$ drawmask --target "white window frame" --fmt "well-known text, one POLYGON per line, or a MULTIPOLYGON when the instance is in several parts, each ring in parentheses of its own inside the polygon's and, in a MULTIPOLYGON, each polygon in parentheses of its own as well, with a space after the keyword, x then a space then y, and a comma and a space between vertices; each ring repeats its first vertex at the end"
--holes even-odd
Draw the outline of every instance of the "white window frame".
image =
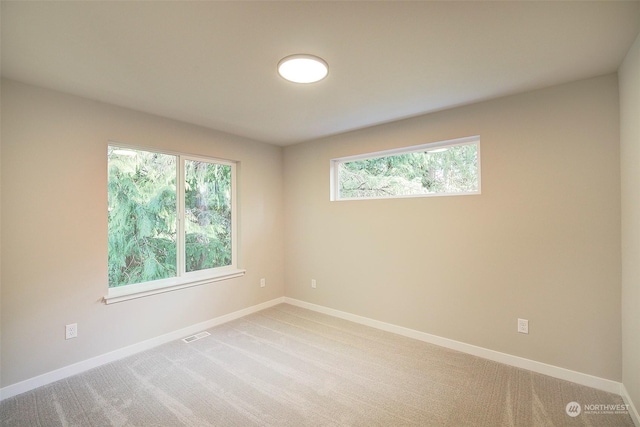
POLYGON ((247 271, 238 267, 238 221, 237 184, 237 168, 238 162, 234 161, 210 157, 200 156, 117 142, 109 141, 108 145, 120 148, 145 151, 162 154, 176 156, 176 189, 177 217, 176 232, 178 237, 176 242, 177 252, 176 277, 150 281, 108 288, 108 293, 103 299, 104 304, 109 304, 210 283, 243 276, 247 271), (186 272, 184 208, 185 198, 185 175, 184 164, 187 160, 221 164, 231 166, 231 262, 229 266, 218 267, 199 271, 186 272))
POLYGON ((430 197, 472 195, 477 195, 481 194, 481 170, 480 147, 480 135, 466 137, 424 144, 355 155, 337 158, 330 160, 330 201, 337 201, 371 200, 380 199, 411 198, 430 197), (407 195, 374 196, 368 197, 340 197, 339 178, 340 164, 356 161, 393 156, 395 155, 434 150, 438 148, 451 147, 463 145, 471 145, 473 144, 477 145, 477 154, 478 162, 477 166, 478 180, 478 190, 469 192, 443 193, 434 193, 407 195))

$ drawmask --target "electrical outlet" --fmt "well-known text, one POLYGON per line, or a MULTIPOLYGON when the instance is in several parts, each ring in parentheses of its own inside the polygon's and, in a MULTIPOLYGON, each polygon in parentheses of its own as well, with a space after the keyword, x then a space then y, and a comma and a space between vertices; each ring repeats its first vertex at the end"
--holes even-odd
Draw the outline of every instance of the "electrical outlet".
POLYGON ((517 330, 519 333, 528 334, 528 320, 526 319, 520 319, 519 317, 517 325, 517 330))
POLYGON ((317 280, 313 279, 311 281, 311 287, 315 289, 316 287, 316 281, 317 280))
POLYGON ((67 339, 76 338, 78 333, 77 324, 78 323, 72 323, 74 324, 69 324, 65 326, 65 339, 67 339))
POLYGON ((266 280, 265 278, 261 278, 260 281, 260 287, 265 287, 266 285, 266 280))

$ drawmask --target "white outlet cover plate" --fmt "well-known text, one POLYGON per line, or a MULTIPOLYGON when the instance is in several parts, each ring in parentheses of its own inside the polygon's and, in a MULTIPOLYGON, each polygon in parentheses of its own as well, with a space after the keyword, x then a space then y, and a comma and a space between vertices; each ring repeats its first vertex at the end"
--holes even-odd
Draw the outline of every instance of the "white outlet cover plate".
POLYGON ((518 332, 521 333, 528 334, 528 320, 526 319, 518 319, 518 332))
POLYGON ((74 324, 70 324, 65 326, 65 339, 77 338, 77 325, 75 322, 74 324))

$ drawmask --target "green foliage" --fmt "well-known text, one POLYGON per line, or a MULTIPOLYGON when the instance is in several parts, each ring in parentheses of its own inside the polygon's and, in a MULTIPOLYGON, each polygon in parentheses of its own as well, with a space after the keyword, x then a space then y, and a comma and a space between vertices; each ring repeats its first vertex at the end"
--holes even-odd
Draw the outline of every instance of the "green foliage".
POLYGON ((187 272, 230 265, 231 261, 231 167, 227 165, 193 161, 187 160, 185 164, 186 174, 186 189, 185 194, 186 268, 187 272))
POLYGON ((109 158, 108 201, 108 270, 110 287, 172 277, 176 276, 176 160, 175 156, 139 151, 128 151, 136 155, 119 154, 115 148, 110 147, 108 154, 109 158))
MULTIPOLYGON (((120 154, 116 147, 109 147, 108 156, 109 179, 108 184, 108 264, 109 286, 114 287, 173 277, 179 274, 177 270, 177 190, 176 181, 178 160, 175 156, 138 150, 126 150, 130 155, 120 154)), ((231 264, 231 166, 212 163, 185 161, 185 250, 186 272, 227 265, 231 264)))
POLYGON ((341 163, 339 173, 340 197, 345 198, 354 198, 404 196, 440 193, 461 193, 478 191, 478 158, 477 145, 471 144, 449 147, 446 151, 436 152, 415 152, 341 163))

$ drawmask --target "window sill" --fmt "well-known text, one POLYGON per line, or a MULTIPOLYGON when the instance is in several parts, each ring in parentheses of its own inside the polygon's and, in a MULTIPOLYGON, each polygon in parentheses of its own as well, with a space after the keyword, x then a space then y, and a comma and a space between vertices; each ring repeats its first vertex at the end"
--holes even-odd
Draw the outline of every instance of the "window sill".
POLYGON ((203 285, 219 281, 245 276, 246 270, 236 269, 220 272, 214 275, 209 275, 206 277, 190 278, 165 282, 161 285, 155 284, 152 282, 144 284, 123 286, 109 289, 108 295, 103 297, 104 304, 111 304, 133 299, 144 297, 186 288, 203 285))

